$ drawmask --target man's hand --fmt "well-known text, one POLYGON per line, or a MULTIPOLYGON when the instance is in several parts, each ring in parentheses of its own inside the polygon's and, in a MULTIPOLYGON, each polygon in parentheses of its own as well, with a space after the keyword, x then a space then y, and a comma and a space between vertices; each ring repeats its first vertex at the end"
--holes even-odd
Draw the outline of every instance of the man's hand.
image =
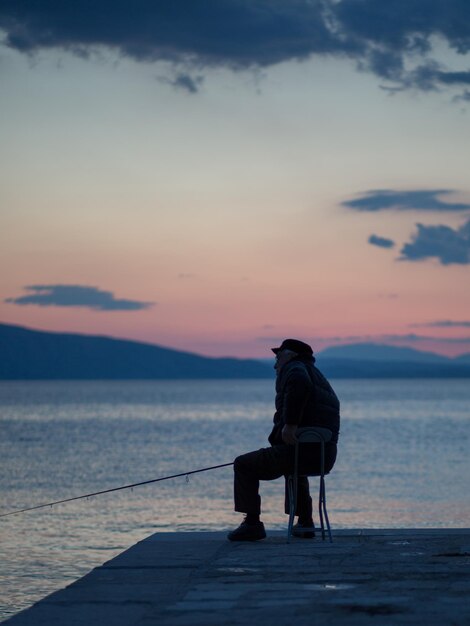
POLYGON ((288 445, 295 445, 297 441, 295 434, 297 430, 297 425, 293 424, 286 424, 283 428, 281 433, 283 442, 288 445))

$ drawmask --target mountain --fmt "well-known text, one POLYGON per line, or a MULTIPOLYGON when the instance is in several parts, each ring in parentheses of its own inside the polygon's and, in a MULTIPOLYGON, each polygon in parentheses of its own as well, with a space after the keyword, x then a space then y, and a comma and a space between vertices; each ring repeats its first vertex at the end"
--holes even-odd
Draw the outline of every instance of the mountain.
POLYGON ((36 331, 13 325, 0 324, 0 379, 7 380, 19 379, 40 380, 79 379, 83 380, 100 379, 229 379, 273 378, 273 369, 255 360, 228 358, 210 358, 153 345, 132 341, 115 339, 110 337, 36 331))
POLYGON ((469 363, 470 365, 470 353, 465 353, 461 355, 454 358, 454 361, 460 363, 469 363))
MULTIPOLYGON (((274 378, 273 359, 260 361, 247 359, 223 358, 211 358, 154 345, 107 337, 65 333, 44 332, 0 323, 0 380, 48 380, 75 379, 79 380, 160 379, 270 379, 274 378)), ((470 354, 453 359, 411 349, 375 344, 353 344, 326 349, 317 355, 317 366, 330 378, 470 378, 470 354)))
POLYGON ((328 376, 339 378, 463 378, 470 377, 470 354, 455 358, 449 358, 435 353, 415 350, 411 348, 390 346, 381 344, 365 343, 358 343, 327 348, 317 354, 317 364, 324 373, 328 376))
POLYGON ((435 353, 423 351, 419 351, 412 348, 391 346, 383 344, 367 343, 357 343, 353 344, 343 345, 327 348, 317 354, 321 359, 350 359, 368 361, 408 362, 433 363, 449 363, 449 358, 435 353))

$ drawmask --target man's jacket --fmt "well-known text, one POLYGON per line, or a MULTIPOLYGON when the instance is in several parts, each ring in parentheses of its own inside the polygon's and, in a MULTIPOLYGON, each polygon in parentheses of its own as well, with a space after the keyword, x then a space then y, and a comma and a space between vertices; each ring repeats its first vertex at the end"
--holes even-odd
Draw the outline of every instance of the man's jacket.
POLYGON ((333 434, 331 441, 337 443, 340 424, 340 403, 333 389, 325 377, 315 365, 315 357, 302 357, 290 361, 282 367, 276 378, 276 396, 275 403, 276 411, 273 419, 274 427, 268 439, 272 445, 283 444, 281 433, 284 424, 295 424, 302 427, 307 426, 318 426, 330 429, 333 434))

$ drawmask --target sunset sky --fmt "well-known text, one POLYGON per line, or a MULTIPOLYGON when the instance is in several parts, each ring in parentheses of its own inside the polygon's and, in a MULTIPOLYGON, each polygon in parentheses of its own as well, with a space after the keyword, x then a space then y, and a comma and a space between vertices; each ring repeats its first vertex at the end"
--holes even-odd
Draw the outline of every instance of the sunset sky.
POLYGON ((1 137, 0 322, 47 330, 100 334, 143 341, 213 356, 269 356, 269 348, 288 336, 310 341, 314 349, 365 340, 456 355, 470 350, 470 3, 448 0, 387 1, 365 0, 271 0, 73 1, 2 0, 0 7, 1 137))

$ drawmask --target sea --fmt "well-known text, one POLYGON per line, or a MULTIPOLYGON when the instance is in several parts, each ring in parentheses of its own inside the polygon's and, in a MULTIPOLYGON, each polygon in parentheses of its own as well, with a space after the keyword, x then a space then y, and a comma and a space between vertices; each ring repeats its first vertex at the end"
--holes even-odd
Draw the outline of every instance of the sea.
MULTIPOLYGON (((4 620, 48 594, 72 582, 150 534, 162 532, 228 530, 238 525, 242 516, 233 511, 231 466, 186 476, 193 470, 231 462, 239 454, 266 446, 273 416, 274 380, 166 381, 109 381, 0 382, 0 514, 97 491, 181 473, 181 477, 0 518, 0 619, 4 620)), ((331 380, 343 405, 338 460, 327 480, 327 500, 332 529, 357 528, 455 528, 470 526, 470 380, 331 380)), ((286 529, 287 518, 283 512, 284 485, 282 479, 261 484, 263 520, 268 529, 286 529)))

